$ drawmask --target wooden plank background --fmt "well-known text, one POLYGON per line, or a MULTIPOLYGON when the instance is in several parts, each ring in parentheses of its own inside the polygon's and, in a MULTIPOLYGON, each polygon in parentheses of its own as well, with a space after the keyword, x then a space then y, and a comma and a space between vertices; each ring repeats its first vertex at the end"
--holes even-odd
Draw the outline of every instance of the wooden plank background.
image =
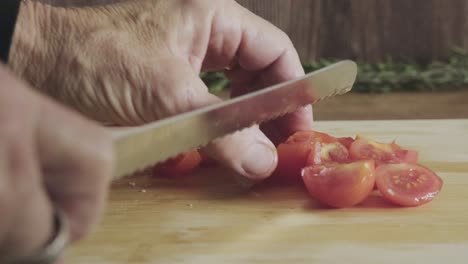
MULTIPOLYGON (((390 56, 395 58, 407 57, 419 60, 424 60, 447 57, 452 47, 460 47, 468 50, 468 0, 237 0, 238 3, 277 26, 288 34, 296 46, 301 58, 305 62, 321 58, 345 58, 369 61, 378 61, 390 56)), ((40 0, 44 2, 53 3, 83 5, 136 0, 40 0)))
POLYGON ((239 3, 258 15, 266 19, 283 30, 289 35, 296 46, 303 61, 309 61, 324 57, 359 59, 367 61, 378 61, 390 56, 396 58, 407 57, 419 60, 426 60, 434 58, 443 58, 447 56, 452 48, 456 46, 468 49, 468 0, 296 0, 238 0, 239 3))

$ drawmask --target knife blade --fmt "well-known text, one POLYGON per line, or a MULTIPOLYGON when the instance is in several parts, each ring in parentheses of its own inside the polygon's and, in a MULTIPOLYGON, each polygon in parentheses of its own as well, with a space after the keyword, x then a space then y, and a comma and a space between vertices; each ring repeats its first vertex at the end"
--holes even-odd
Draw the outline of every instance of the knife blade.
POLYGON ((352 61, 344 60, 292 80, 278 84, 212 105, 136 127, 122 128, 113 131, 112 135, 117 159, 114 179, 118 179, 139 171, 184 152, 204 146, 215 139, 276 118, 292 112, 303 106, 315 103, 329 97, 345 93, 351 90, 357 76, 357 65, 352 61))

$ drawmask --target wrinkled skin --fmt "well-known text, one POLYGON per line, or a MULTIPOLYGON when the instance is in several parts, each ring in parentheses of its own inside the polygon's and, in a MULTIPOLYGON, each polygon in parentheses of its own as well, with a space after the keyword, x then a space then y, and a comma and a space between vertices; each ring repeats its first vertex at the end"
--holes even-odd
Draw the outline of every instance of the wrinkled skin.
MULTIPOLYGON (((286 34, 233 1, 187 0, 141 0, 88 8, 72 8, 52 7, 32 2, 23 7, 11 57, 14 71, 41 91, 76 109, 91 118, 107 125, 119 126, 138 125, 215 103, 222 100, 210 93, 199 77, 201 71, 224 70, 232 83, 233 96, 256 90, 275 83, 297 77, 304 74, 296 51, 286 34)), ((213 142, 204 150, 214 158, 248 178, 258 180, 270 176, 277 164, 277 155, 272 141, 278 141, 295 131, 312 129, 312 107, 306 107, 295 113, 265 125, 262 129, 254 127, 213 142)))

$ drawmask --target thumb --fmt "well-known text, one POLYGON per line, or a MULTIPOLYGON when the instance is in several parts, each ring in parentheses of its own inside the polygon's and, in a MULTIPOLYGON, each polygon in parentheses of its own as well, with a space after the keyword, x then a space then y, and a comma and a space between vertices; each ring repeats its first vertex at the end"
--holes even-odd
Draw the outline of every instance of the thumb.
MULTIPOLYGON (((268 177, 276 167, 277 163, 276 149, 272 142, 265 136, 257 126, 255 126, 215 140, 204 149, 207 154, 221 163, 248 178, 256 180, 262 179, 268 177)), ((186 63, 173 62, 165 64, 165 74, 161 75, 159 81, 161 85, 156 88, 160 98, 164 98, 164 103, 160 104, 157 112, 173 115, 188 111, 221 101, 221 99, 209 93, 208 89, 195 71, 186 63)))

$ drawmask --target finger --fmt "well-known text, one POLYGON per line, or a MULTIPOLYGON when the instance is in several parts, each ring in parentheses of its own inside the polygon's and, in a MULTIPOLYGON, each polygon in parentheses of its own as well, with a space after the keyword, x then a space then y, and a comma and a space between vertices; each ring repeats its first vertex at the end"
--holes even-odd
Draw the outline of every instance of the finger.
POLYGON ((105 130, 56 104, 48 103, 43 103, 41 113, 42 119, 37 129, 38 150, 43 168, 45 185, 54 204, 64 211, 70 223, 72 241, 81 239, 93 231, 102 213, 113 168, 113 154, 110 135, 105 130))
POLYGON ((240 131, 228 136, 213 141, 206 150, 210 155, 219 161, 247 178, 254 180, 261 180, 271 175, 277 165, 277 157, 276 148, 268 137, 256 126, 240 131))
POLYGON ((0 257, 5 259, 12 258, 25 257, 32 255, 46 245, 47 241, 51 238, 53 227, 53 212, 51 204, 45 191, 42 186, 38 161, 33 149, 34 143, 31 136, 25 138, 26 135, 17 134, 7 142, 4 141, 5 136, 1 135, 6 151, 6 168, 4 168, 4 174, 0 176, 4 182, 1 184, 8 190, 2 190, 2 194, 9 197, 2 200, 7 200, 8 205, 1 206, 2 218, 8 215, 9 220, 6 224, 2 219, 2 226, 6 227, 4 235, 0 235, 3 239, 0 257))
MULTIPOLYGON (((216 141, 207 147, 206 151, 210 156, 243 175, 250 178, 263 178, 269 176, 276 166, 276 155, 274 146, 262 132, 256 127, 254 127, 216 141)), ((166 73, 159 80, 160 85, 156 91, 159 98, 166 98, 162 108, 158 112, 164 112, 168 115, 172 115, 184 112, 221 101, 221 99, 209 93, 207 87, 191 67, 186 63, 172 59, 165 64, 166 73)))
MULTIPOLYGON (((260 21, 257 23, 271 30, 252 30, 252 27, 245 27, 241 44, 238 53, 239 66, 247 71, 256 72, 256 78, 254 81, 250 80, 252 85, 251 89, 257 89, 302 76, 304 73, 299 57, 292 43, 285 33, 284 33, 259 17, 255 16, 249 16, 253 21, 260 21), (258 47, 266 47, 261 49, 264 53, 258 52, 258 47), (269 34, 264 32, 272 32, 269 34), (275 43, 272 45, 268 43, 275 43)), ((311 105, 298 110, 294 114, 289 114, 275 121, 282 134, 288 135, 294 131, 311 129, 313 118, 311 105)), ((234 78, 233 82, 236 86, 247 85, 249 84, 244 82, 243 76, 238 84, 234 78)))
MULTIPOLYGON (((226 72, 227 77, 231 80, 233 95, 238 95, 304 75, 304 71, 297 53, 291 41, 287 35, 267 21, 243 8, 238 3, 232 2, 235 7, 220 7, 219 15, 215 16, 213 24, 217 32, 216 37, 210 44, 205 65, 213 66, 213 61, 236 61, 238 66, 226 72), (222 23, 223 19, 227 21, 238 21, 240 25, 234 35, 232 23, 222 23), (217 57, 229 57, 229 59, 211 59, 217 57)), ((311 129, 313 118, 311 105, 279 119, 275 122, 281 133, 287 134, 299 130, 311 129)))
POLYGON ((0 210, 1 214, 0 221, 0 262, 10 258, 25 257, 34 253, 45 245, 52 233, 53 217, 51 205, 46 193, 43 188, 39 163, 35 147, 34 130, 37 118, 37 102, 26 89, 24 84, 16 80, 12 76, 4 67, 0 65, 0 78, 1 82, 0 91, 0 210), (18 113, 21 113, 21 118, 18 118, 18 113))

